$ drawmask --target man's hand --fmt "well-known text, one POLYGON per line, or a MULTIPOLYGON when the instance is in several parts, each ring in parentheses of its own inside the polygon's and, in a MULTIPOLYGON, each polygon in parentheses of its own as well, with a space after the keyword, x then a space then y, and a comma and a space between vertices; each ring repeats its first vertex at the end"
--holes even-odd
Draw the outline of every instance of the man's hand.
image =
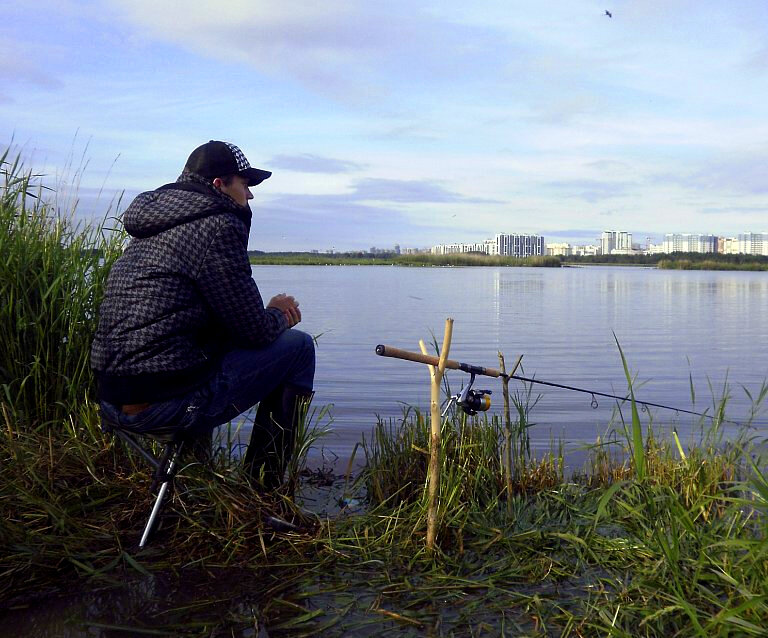
POLYGON ((299 304, 294 297, 281 293, 272 298, 267 305, 268 308, 276 308, 282 311, 288 323, 289 327, 293 327, 301 321, 301 313, 298 307, 299 304))

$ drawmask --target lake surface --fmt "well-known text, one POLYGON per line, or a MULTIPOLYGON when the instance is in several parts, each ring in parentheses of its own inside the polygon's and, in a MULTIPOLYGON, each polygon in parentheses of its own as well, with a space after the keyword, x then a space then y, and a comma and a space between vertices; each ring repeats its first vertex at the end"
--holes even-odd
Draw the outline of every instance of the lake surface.
MULTIPOLYGON (((430 347, 433 332, 441 342, 446 316, 455 319, 450 359, 498 369, 497 351, 503 351, 508 367, 522 353, 525 376, 624 396, 628 391, 614 332, 641 387, 635 389, 639 399, 696 411, 712 410, 712 386, 719 397, 727 378, 732 396, 726 417, 740 422, 748 417, 750 403, 741 386, 756 394, 768 374, 768 272, 671 271, 631 267, 527 268, 472 267, 464 268, 411 268, 388 266, 253 266, 254 275, 265 300, 282 291, 299 299, 304 320, 298 327, 318 337, 315 405, 332 404, 332 435, 324 440, 324 458, 345 463, 356 443, 375 426, 377 415, 385 419, 401 417, 404 403, 429 409, 429 378, 426 365, 375 356, 374 347, 380 343, 418 352, 420 338, 430 347), (691 398, 689 374, 696 390, 695 404, 691 398)), ((533 448, 548 449, 552 438, 564 440, 567 451, 592 442, 607 429, 616 403, 598 396, 599 408, 592 409, 589 395, 535 385, 533 393, 542 395, 531 415, 533 448)), ((675 425, 683 438, 698 430, 697 417, 653 408, 641 417, 667 429, 675 425)), ((493 390, 493 412, 502 409, 501 380, 481 377, 475 387, 493 390)), ((454 393, 469 379, 463 372, 451 371, 447 376, 454 393)), ((766 432, 766 411, 757 418, 766 432)), ((522 383, 512 381, 509 390, 523 389, 522 383)))

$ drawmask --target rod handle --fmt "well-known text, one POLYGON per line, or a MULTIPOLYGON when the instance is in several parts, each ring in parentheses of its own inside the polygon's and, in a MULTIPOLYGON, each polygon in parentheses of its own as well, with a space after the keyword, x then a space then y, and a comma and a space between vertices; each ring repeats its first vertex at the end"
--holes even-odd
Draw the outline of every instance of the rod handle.
MULTIPOLYGON (((395 358, 436 366, 439 364, 439 357, 408 351, 380 344, 375 347, 376 355, 395 358)), ((445 362, 445 369, 461 370, 468 373, 473 373, 493 377, 499 377, 501 374, 498 370, 479 366, 475 366, 448 359, 445 362)))

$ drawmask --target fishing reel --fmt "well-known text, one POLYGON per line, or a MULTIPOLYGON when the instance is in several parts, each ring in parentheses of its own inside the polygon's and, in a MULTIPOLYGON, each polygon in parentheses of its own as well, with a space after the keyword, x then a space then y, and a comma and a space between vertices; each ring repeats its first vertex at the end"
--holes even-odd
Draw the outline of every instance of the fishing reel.
POLYGON ((483 412, 489 410, 491 406, 491 397, 492 391, 488 390, 473 390, 472 387, 475 380, 475 373, 471 373, 470 381, 460 394, 451 397, 444 413, 448 410, 452 402, 456 402, 467 415, 475 415, 479 412, 483 412))

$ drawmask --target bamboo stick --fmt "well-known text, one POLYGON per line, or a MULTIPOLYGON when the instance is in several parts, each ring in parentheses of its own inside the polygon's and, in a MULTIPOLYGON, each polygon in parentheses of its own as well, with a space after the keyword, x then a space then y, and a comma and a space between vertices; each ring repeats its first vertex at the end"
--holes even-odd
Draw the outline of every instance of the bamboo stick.
POLYGON ((505 361, 502 352, 498 350, 498 355, 502 380, 502 387, 504 406, 504 424, 505 428, 504 433, 504 468, 507 497, 507 509, 508 515, 511 515, 512 501, 511 449, 511 424, 510 411, 509 392, 508 387, 509 383, 509 379, 506 374, 505 361))
POLYGON ((502 385, 504 404, 504 412, 505 434, 504 465, 506 477, 507 505, 508 514, 511 514, 512 502, 512 474, 511 423, 508 386, 510 378, 517 372, 522 360, 522 355, 518 356, 511 373, 507 374, 503 354, 498 351, 502 381, 502 385))
MULTIPOLYGON (((437 524, 438 520, 437 511, 439 488, 439 469, 441 424, 440 405, 440 388, 451 343, 453 322, 453 318, 446 318, 444 336, 439 359, 436 366, 429 364, 431 383, 431 426, 430 457, 428 473, 428 497, 426 546, 428 551, 433 551, 437 534, 437 524)), ((422 339, 419 343, 422 354, 426 355, 426 347, 422 339)))

